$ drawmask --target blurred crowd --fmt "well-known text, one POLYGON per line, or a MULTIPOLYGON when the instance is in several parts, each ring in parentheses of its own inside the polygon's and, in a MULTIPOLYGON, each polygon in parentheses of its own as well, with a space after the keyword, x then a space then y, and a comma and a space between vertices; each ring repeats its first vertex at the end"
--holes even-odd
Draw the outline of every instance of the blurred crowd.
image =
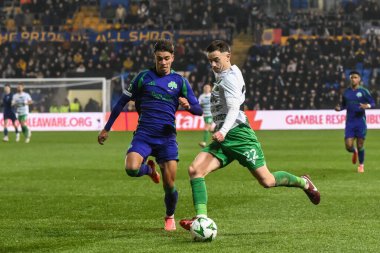
MULTIPOLYGON (((253 36, 254 43, 250 49, 242 69, 247 85, 247 95, 246 108, 263 110, 276 109, 315 109, 332 108, 338 101, 343 88, 347 86, 347 73, 354 68, 362 73, 364 85, 371 90, 373 95, 379 100, 380 68, 380 35, 372 34, 363 37, 363 21, 380 27, 380 2, 372 0, 355 0, 329 1, 330 8, 321 9, 317 6, 319 1, 307 0, 269 1, 257 0, 192 0, 188 1, 150 0, 43 0, 5 0, 0 2, 1 17, 0 22, 1 31, 75 31, 92 27, 116 30, 144 30, 165 29, 169 30, 228 29, 234 36, 243 33, 253 36), (283 36, 294 34, 315 35, 314 39, 289 39, 285 45, 260 45, 262 34, 265 28, 281 28, 283 36), (74 24, 78 13, 91 16, 89 23, 79 22, 82 26, 74 24), (343 36, 343 39, 331 39, 330 36, 343 36), (98 23, 91 27, 91 22, 104 22, 105 26, 98 23)), ((130 42, 117 43, 81 41, 67 42, 7 42, 0 44, 0 74, 2 78, 27 78, 70 77, 82 76, 95 77, 103 76, 109 79, 122 73, 129 73, 126 83, 141 69, 153 66, 152 49, 151 42, 134 43, 130 42)), ((210 38, 198 39, 180 39, 176 40, 176 59, 172 67, 187 76, 197 95, 201 93, 203 84, 214 81, 203 50, 210 41, 210 38)), ((114 85, 112 99, 116 100, 121 91, 120 85, 114 85)))
POLYGON ((247 60, 243 68, 243 72, 247 85, 248 96, 246 103, 249 109, 265 110, 308 109, 331 109, 338 103, 342 92, 348 86, 348 73, 352 70, 356 70, 361 73, 363 85, 370 91, 379 104, 380 94, 380 35, 363 39, 359 37, 350 38, 344 37, 340 40, 336 39, 289 39, 285 46, 266 46, 254 45, 250 48, 247 60))
POLYGON ((359 34, 361 29, 360 21, 378 20, 380 15, 380 2, 375 0, 339 0, 325 1, 323 10, 318 0, 274 0, 270 1, 258 0, 180 0, 176 1, 164 0, 1 0, 0 5, 1 12, 0 19, 0 26, 3 31, 15 30, 20 31, 26 30, 35 31, 65 30, 70 31, 89 28, 98 29, 162 29, 166 30, 177 29, 195 29, 232 28, 237 32, 252 32, 261 27, 282 28, 284 36, 291 34, 293 30, 301 29, 305 32, 316 35, 340 35, 344 33, 359 34), (75 25, 75 20, 82 15, 87 16, 86 20, 80 19, 82 26, 75 25), (99 19, 103 20, 109 26, 102 26, 99 19), (92 26, 90 22, 96 22, 97 26, 92 26))

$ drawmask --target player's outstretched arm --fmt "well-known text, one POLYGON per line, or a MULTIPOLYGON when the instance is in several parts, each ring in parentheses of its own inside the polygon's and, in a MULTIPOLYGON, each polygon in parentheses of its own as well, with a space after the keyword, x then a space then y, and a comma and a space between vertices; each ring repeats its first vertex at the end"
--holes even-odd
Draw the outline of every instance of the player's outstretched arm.
POLYGON ((194 93, 187 79, 184 78, 184 84, 182 87, 182 94, 180 98, 179 96, 179 102, 181 105, 183 107, 191 113, 191 114, 200 116, 204 114, 202 108, 194 94, 194 93))
POLYGON ((98 143, 102 145, 104 144, 104 142, 108 137, 108 133, 110 130, 113 124, 126 104, 130 101, 130 96, 124 93, 123 93, 119 100, 114 107, 108 120, 103 130, 99 133, 98 138, 98 143))
POLYGON ((190 105, 189 101, 185 98, 183 97, 179 97, 179 102, 182 107, 194 115, 196 115, 201 116, 203 113, 203 111, 199 103, 195 103, 190 105))

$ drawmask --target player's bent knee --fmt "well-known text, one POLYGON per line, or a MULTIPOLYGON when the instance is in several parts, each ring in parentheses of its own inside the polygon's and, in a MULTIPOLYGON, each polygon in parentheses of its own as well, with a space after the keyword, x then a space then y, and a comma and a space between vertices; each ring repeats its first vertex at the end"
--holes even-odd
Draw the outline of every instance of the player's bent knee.
POLYGON ((203 177, 207 174, 206 173, 202 173, 204 172, 200 171, 200 169, 192 165, 190 165, 189 168, 188 172, 191 179, 192 178, 203 177))
POLYGON ((191 179, 192 178, 197 174, 196 173, 194 166, 190 165, 188 169, 188 173, 191 179))

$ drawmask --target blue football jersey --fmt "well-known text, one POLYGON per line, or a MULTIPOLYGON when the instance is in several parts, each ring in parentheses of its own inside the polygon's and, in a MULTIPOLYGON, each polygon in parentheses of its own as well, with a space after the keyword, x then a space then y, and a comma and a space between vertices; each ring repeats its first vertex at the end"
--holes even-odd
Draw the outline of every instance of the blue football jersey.
POLYGON ((179 74, 172 70, 170 74, 163 76, 158 76, 154 70, 144 70, 137 75, 132 81, 127 92, 129 93, 130 99, 135 101, 136 109, 139 115, 138 126, 136 132, 139 133, 139 132, 156 136, 169 135, 175 133, 175 114, 179 104, 178 97, 184 97, 188 100, 190 105, 199 105, 198 101, 193 92, 188 81, 179 74))
POLYGON ((365 120, 365 110, 361 108, 360 109, 360 104, 370 104, 372 108, 373 107, 375 106, 375 102, 370 93, 367 89, 361 86, 360 85, 357 89, 347 88, 344 92, 342 98, 341 109, 347 109, 347 112, 346 123, 365 120))
POLYGON ((7 94, 6 93, 3 97, 3 112, 6 113, 13 113, 12 104, 11 106, 12 102, 13 94, 11 93, 7 94))

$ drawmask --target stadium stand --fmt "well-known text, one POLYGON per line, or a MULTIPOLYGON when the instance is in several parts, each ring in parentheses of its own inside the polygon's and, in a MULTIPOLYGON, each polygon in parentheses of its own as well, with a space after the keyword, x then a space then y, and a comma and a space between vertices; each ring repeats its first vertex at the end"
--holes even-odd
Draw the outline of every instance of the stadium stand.
MULTIPOLYGON (((200 93, 203 84, 213 80, 203 49, 213 39, 219 38, 228 40, 233 46, 235 63, 241 67, 247 84, 247 95, 246 108, 259 110, 316 109, 330 109, 336 104, 346 83, 348 72, 355 68, 361 73, 364 85, 369 88, 379 104, 380 96, 380 5, 378 1, 341 0, 330 1, 319 7, 320 1, 307 0, 271 1, 270 5, 265 1, 230 0, 226 1, 208 1, 194 0, 190 1, 148 0, 141 1, 99 0, 50 0, 46 1, 34 0, 5 0, 0 2, 1 19, 0 24, 1 38, 0 43, 0 73, 3 78, 68 77, 95 77, 104 76, 108 79, 126 72, 130 73, 125 83, 143 66, 153 66, 151 42, 145 39, 124 41, 98 39, 98 34, 128 34, 132 31, 174 31, 182 36, 174 36, 176 47, 176 61, 173 68, 186 74, 196 93, 200 93), (63 34, 71 39, 62 39, 56 34, 63 34), (52 40, 45 39, 53 35, 58 37, 52 40), (280 42, 274 42, 277 35, 280 42), (26 40, 21 37, 30 35, 26 40), (77 40, 72 37, 79 36, 77 40)), ((115 86, 112 97, 116 99, 121 90, 115 86)))

